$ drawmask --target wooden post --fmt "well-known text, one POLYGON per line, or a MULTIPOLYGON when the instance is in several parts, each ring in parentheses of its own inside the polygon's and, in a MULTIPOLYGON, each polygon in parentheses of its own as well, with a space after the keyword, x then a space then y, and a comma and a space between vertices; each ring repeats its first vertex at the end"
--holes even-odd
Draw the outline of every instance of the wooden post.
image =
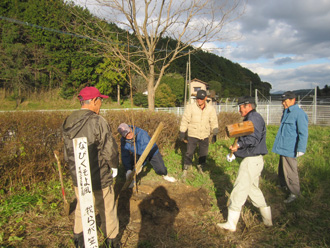
POLYGON ((73 144, 74 150, 76 171, 78 188, 79 197, 81 213, 82 224, 83 228, 84 242, 86 248, 98 248, 97 229, 96 221, 95 216, 95 211, 93 197, 91 176, 90 173, 90 169, 87 138, 85 136, 80 138, 73 139, 73 144))
POLYGON ((147 157, 154 144, 155 144, 164 126, 163 122, 160 122, 160 123, 157 128, 148 144, 146 148, 140 157, 134 168, 133 173, 131 173, 129 177, 123 187, 122 190, 126 189, 131 183, 134 177, 140 173, 142 169, 142 165, 145 160, 147 157))

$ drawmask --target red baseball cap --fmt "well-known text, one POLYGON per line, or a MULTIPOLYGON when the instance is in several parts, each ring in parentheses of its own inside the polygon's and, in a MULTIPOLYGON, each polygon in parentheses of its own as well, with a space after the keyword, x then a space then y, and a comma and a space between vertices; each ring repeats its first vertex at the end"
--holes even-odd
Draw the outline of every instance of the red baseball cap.
POLYGON ((87 87, 83 88, 80 92, 78 96, 79 98, 79 96, 83 98, 83 100, 88 100, 93 99, 97 97, 106 98, 108 98, 108 96, 104 95, 102 95, 98 89, 94 87, 87 87))

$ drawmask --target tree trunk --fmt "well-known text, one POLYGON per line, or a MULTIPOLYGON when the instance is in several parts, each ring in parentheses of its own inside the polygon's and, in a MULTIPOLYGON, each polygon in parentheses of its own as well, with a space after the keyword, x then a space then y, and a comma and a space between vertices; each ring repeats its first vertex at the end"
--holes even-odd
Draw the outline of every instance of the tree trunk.
POLYGON ((148 87, 148 109, 152 111, 154 111, 155 107, 155 100, 154 83, 154 78, 149 78, 148 87))
MULTIPOLYGON (((149 65, 150 70, 149 71, 148 80, 149 78, 148 85, 148 109, 152 111, 154 111, 155 107, 155 68, 153 62, 150 62, 149 65)), ((152 61, 154 61, 153 59, 152 61)))

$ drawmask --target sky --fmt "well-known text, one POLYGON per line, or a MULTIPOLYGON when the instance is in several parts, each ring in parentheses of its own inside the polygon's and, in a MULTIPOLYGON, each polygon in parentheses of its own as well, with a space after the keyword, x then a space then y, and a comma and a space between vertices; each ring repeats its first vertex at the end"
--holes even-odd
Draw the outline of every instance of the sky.
POLYGON ((224 44, 208 44, 209 47, 216 46, 221 49, 212 50, 212 52, 224 57, 258 74, 262 81, 269 82, 272 86, 271 92, 302 89, 311 89, 318 86, 322 89, 326 84, 330 86, 330 0, 249 0, 246 6, 245 12, 241 18, 234 23, 239 38, 233 42, 228 42, 224 44))
MULTIPOLYGON (((317 86, 322 89, 326 84, 330 87, 330 0, 247 0, 244 13, 240 18, 229 24, 226 30, 232 30, 234 39, 219 43, 206 43, 203 48, 211 52, 224 57, 258 74, 262 81, 270 83, 272 87, 271 93, 282 91, 304 89, 312 89, 317 86)), ((75 0, 75 2, 86 6, 96 0, 75 0)))

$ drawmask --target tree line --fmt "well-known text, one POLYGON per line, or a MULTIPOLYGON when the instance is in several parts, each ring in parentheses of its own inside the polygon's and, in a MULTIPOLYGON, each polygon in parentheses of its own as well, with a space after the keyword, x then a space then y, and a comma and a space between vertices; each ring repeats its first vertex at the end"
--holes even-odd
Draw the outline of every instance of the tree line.
MULTIPOLYGON (((45 91, 60 88, 60 96, 66 99, 73 97, 80 89, 88 85, 97 86, 103 94, 109 95, 114 99, 126 98, 132 90, 135 104, 145 106, 150 104, 143 92, 151 92, 148 75, 151 66, 146 59, 142 59, 138 51, 147 40, 140 41, 137 32, 127 32, 113 23, 110 23, 91 14, 88 9, 74 5, 74 3, 61 0, 1 0, 0 5, 0 59, 1 63, 0 78, 0 87, 6 92, 6 96, 15 99, 23 99, 33 92, 45 91), (123 60, 119 56, 115 57, 113 53, 123 53, 123 60), (100 33, 107 34, 105 38, 100 33)), ((183 41, 161 36, 155 46, 154 88, 155 92, 154 105, 158 107, 181 106, 184 100, 184 86, 186 78, 187 57, 184 55, 191 51, 191 78, 197 78, 208 83, 211 91, 220 97, 231 97, 254 94, 254 89, 258 89, 265 96, 269 95, 271 84, 267 82, 262 82, 257 74, 229 60, 193 47, 192 45, 183 45, 183 41), (176 58, 168 57, 169 51, 174 51, 178 53, 176 58), (163 68, 164 63, 169 66, 163 68)))

